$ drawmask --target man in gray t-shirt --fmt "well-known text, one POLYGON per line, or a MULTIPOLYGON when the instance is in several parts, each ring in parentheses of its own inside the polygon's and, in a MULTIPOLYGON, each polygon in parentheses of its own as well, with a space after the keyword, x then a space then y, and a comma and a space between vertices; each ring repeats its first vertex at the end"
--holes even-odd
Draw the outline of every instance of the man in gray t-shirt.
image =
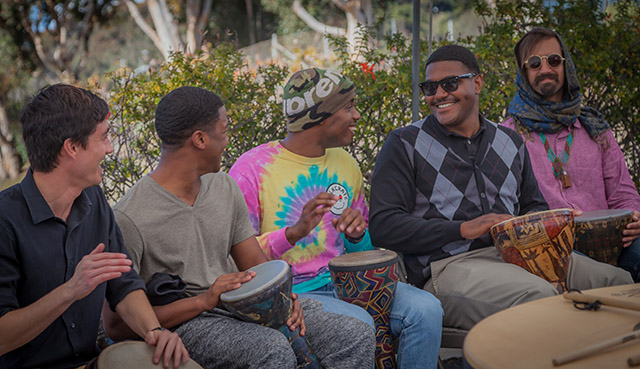
MULTIPOLYGON (((206 368, 294 368, 297 360, 286 338, 277 330, 238 320, 218 307, 220 293, 238 288, 256 274, 245 270, 266 261, 254 235, 243 195, 234 180, 225 173, 219 173, 222 153, 228 142, 226 111, 220 98, 212 92, 194 87, 181 87, 167 94, 157 106, 155 126, 162 143, 162 152, 159 165, 153 172, 139 181, 115 206, 115 213, 133 262, 133 267, 147 283, 156 272, 178 275, 187 285, 187 297, 154 308, 163 326, 173 329, 180 334, 193 359, 206 368)), ((324 368, 372 368, 375 346, 374 332, 367 324, 346 316, 324 312, 320 303, 314 300, 300 299, 294 294, 294 311, 286 324, 292 329, 300 327, 324 368)), ((104 309, 105 327, 112 339, 128 338, 130 332, 117 316, 104 309)))

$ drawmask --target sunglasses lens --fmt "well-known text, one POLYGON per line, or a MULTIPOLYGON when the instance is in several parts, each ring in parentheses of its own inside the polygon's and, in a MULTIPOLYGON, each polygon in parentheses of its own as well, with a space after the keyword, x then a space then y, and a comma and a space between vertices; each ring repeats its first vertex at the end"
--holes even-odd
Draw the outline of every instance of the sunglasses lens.
POLYGON ((542 63, 542 59, 539 56, 535 55, 533 56, 532 56, 527 60, 527 64, 528 68, 532 69, 536 69, 540 68, 542 63))
POLYGON ((560 55, 556 54, 550 54, 547 59, 549 66, 554 67, 558 67, 562 62, 562 58, 560 55))
POLYGON ((421 86, 423 93, 427 96, 431 96, 436 94, 438 85, 438 82, 433 82, 429 81, 427 82, 423 82, 421 86))
POLYGON ((458 78, 454 78, 442 80, 440 84, 441 84, 442 88, 447 92, 453 92, 457 90, 458 88, 458 78))

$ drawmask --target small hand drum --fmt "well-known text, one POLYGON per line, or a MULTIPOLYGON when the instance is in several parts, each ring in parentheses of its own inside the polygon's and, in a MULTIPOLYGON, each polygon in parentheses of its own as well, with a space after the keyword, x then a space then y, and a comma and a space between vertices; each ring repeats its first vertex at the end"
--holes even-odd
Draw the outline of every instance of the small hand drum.
MULTIPOLYGON (((155 348, 141 341, 124 341, 106 347, 100 354, 97 361, 97 369, 158 369, 163 368, 163 359, 157 364, 153 364, 153 356, 155 348)), ((181 363, 180 368, 189 369, 201 369, 203 368, 194 361, 190 359, 187 363, 181 363)), ((172 360, 169 368, 174 368, 172 360)))
POLYGON ((623 231, 627 225, 633 221, 633 214, 631 210, 617 209, 607 209, 605 210, 588 211, 575 218, 575 241, 574 248, 586 255, 595 260, 613 265, 616 265, 622 249, 622 245, 623 231))
POLYGON ((393 349, 389 318, 393 303, 394 295, 398 279, 396 268, 398 256, 395 252, 388 250, 372 250, 345 254, 334 258, 328 263, 337 294, 342 300, 362 307, 373 317, 376 329, 376 368, 395 368, 396 364, 393 349))
POLYGON ((291 297, 292 287, 292 278, 289 265, 281 260, 272 260, 248 269, 257 273, 254 277, 237 289, 222 293, 220 298, 224 307, 242 320, 277 329, 287 337, 296 355, 297 361, 297 368, 317 368, 321 367, 315 355, 311 349, 305 337, 299 335, 299 328, 292 332, 286 324, 287 319, 291 316, 293 306, 291 297))
POLYGON ((490 232, 495 245, 505 262, 518 265, 530 272, 552 283, 561 292, 566 291, 566 278, 569 266, 570 257, 574 242, 574 215, 570 209, 559 209, 547 211, 531 213, 506 220, 491 227, 490 232))

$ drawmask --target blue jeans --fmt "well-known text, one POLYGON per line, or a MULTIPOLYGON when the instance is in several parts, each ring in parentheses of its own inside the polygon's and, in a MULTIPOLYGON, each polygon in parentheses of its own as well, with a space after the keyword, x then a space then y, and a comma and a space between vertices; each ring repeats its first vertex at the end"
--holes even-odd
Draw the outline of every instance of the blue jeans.
POLYGON ((634 282, 640 282, 640 237, 639 239, 634 240, 630 246, 624 249, 620 255, 618 262, 618 266, 631 273, 634 282))
MULTIPOLYGON (((420 368, 436 368, 440 347, 443 311, 439 300, 430 293, 401 282, 397 286, 392 310, 390 316, 390 324, 393 337, 398 339, 397 361, 399 369, 420 368)), ((335 292, 333 283, 329 283, 320 289, 299 294, 301 296, 314 299, 321 302, 325 311, 350 316, 365 322, 374 327, 373 319, 365 310, 355 305, 340 300, 335 292)))

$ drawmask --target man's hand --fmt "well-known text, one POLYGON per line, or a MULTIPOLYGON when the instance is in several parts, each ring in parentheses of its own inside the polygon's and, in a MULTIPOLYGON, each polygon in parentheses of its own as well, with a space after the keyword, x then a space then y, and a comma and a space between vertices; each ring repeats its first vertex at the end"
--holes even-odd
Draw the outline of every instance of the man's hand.
POLYGON ((209 288, 206 292, 198 296, 204 304, 204 310, 210 310, 216 307, 220 301, 220 294, 239 288, 242 284, 247 282, 255 276, 255 272, 251 271, 243 271, 245 272, 240 272, 221 275, 209 288))
POLYGON ((460 232, 462 237, 466 239, 475 239, 485 234, 487 234, 492 226, 505 220, 512 218, 513 216, 509 214, 500 214, 490 213, 462 223, 460 227, 460 232))
POLYGON ((350 208, 346 208, 343 212, 339 218, 332 219, 332 223, 338 232, 342 232, 348 237, 352 239, 360 239, 364 235, 367 225, 361 213, 357 210, 350 208))
POLYGON ((131 270, 131 260, 123 253, 103 252, 105 248, 105 244, 101 243, 89 254, 84 256, 78 264, 74 273, 70 280, 65 283, 69 288, 74 300, 79 300, 85 297, 89 294, 100 284, 106 281, 114 279, 131 270))
POLYGON ((631 223, 627 224, 626 229, 622 231, 624 236, 622 239, 623 247, 626 247, 630 246, 632 242, 640 236, 640 212, 636 211, 633 211, 632 219, 633 219, 631 223))
POLYGON ((186 363, 189 359, 189 354, 180 337, 175 333, 168 330, 150 330, 144 337, 146 343, 156 347, 154 352, 153 359, 154 364, 158 364, 163 357, 163 367, 169 369, 171 360, 173 357, 173 367, 178 368, 181 363, 186 363))
POLYGON ((298 222, 294 226, 286 228, 285 233, 287 239, 289 243, 294 244, 299 240, 308 235, 320 222, 324 216, 338 200, 337 196, 324 192, 322 192, 306 203, 303 208, 298 222))
POLYGON ((304 321, 303 312, 301 305, 298 299, 298 295, 296 293, 292 293, 291 295, 293 307, 291 317, 287 320, 287 324, 290 330, 293 331, 299 327, 300 329, 300 335, 304 337, 306 330, 306 326, 304 321))

